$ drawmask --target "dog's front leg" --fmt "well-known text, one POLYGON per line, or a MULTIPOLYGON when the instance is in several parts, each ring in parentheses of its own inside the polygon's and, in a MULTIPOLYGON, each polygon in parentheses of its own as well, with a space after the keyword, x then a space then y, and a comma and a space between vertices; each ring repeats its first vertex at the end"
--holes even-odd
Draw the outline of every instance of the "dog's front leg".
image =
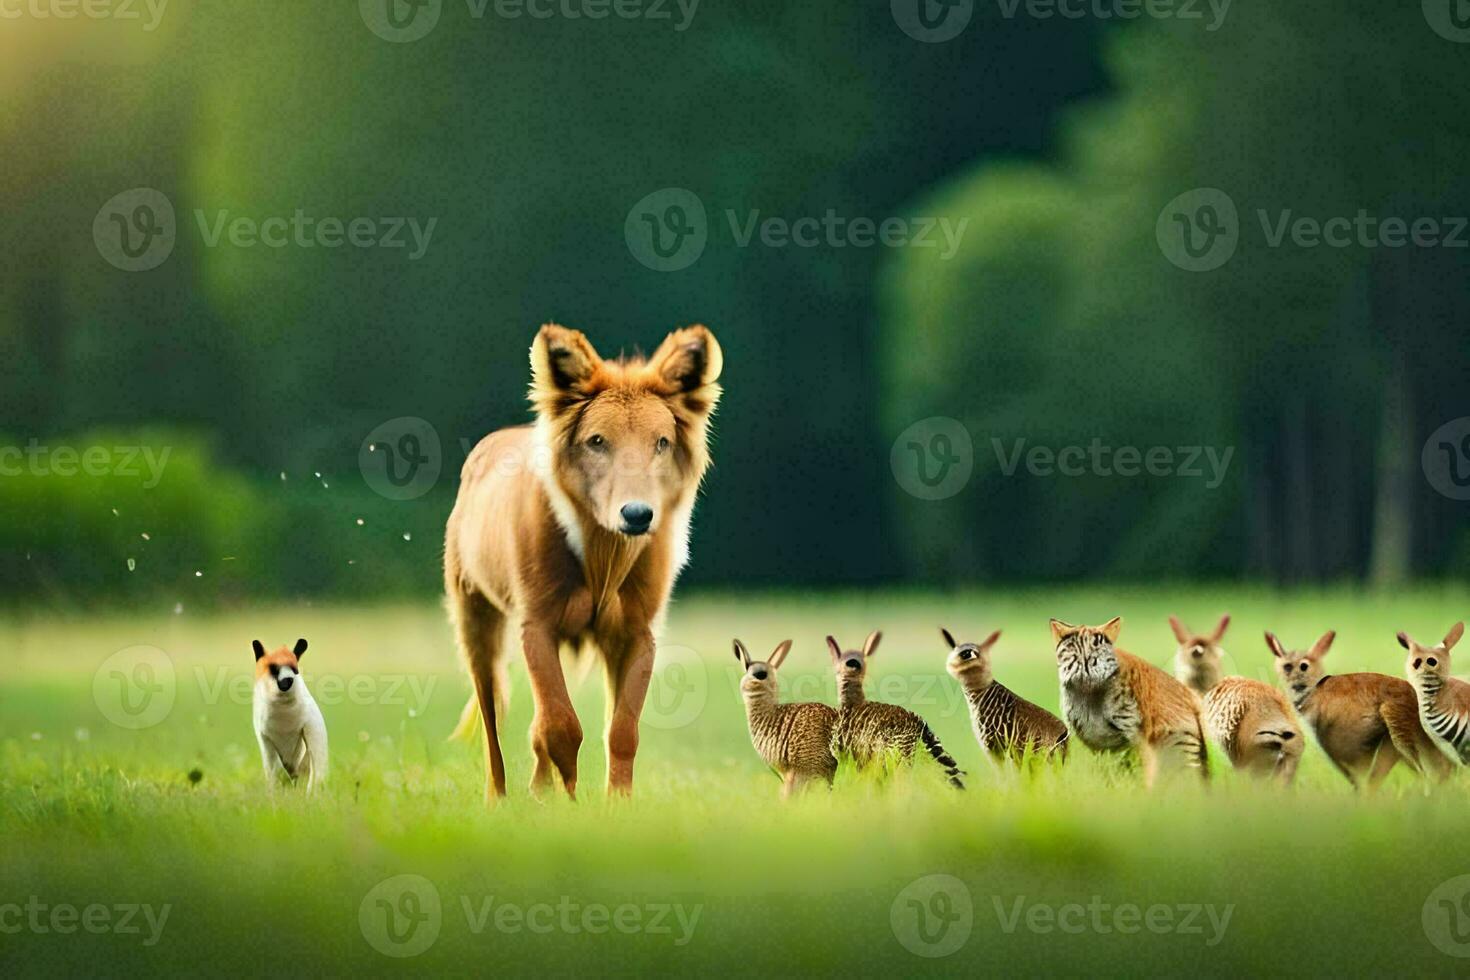
POLYGON ((308 792, 312 792, 326 780, 328 771, 327 743, 325 726, 317 720, 307 724, 303 731, 303 739, 309 774, 307 788, 308 792))
POLYGON ((651 631, 645 627, 634 634, 629 644, 616 661, 608 664, 609 689, 608 722, 606 735, 607 755, 607 786, 609 795, 631 795, 634 763, 639 741, 639 722, 652 676, 655 656, 655 644, 651 631))
POLYGON ((529 622, 522 629, 524 655, 531 686, 535 710, 530 732, 535 761, 530 787, 532 794, 539 796, 552 785, 554 769, 560 775, 568 795, 574 799, 577 779, 577 759, 583 732, 570 700, 559 656, 559 645, 555 627, 529 622))
POLYGON ((263 733, 257 732, 257 737, 261 753, 264 771, 269 787, 274 790, 285 771, 284 767, 276 750, 263 733))

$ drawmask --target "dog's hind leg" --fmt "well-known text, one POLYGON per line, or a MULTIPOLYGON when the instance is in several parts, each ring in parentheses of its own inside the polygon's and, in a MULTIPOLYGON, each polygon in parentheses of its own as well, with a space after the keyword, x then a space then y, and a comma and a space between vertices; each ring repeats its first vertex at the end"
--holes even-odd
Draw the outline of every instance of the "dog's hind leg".
POLYGON ((492 803, 506 792, 504 762, 498 739, 497 709, 502 696, 498 691, 501 670, 500 663, 506 617, 481 594, 454 588, 449 594, 449 605, 459 648, 473 681, 481 719, 484 724, 487 768, 486 801, 492 803))
POLYGON ((306 752, 306 764, 309 770, 307 788, 308 792, 312 792, 324 783, 328 774, 327 736, 324 724, 316 719, 307 723, 303 732, 303 740, 306 752))

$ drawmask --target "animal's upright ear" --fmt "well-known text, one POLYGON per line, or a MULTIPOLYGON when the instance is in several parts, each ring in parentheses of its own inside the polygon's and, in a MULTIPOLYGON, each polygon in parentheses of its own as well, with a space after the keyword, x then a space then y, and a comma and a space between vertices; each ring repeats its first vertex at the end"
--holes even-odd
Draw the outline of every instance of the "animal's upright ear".
POLYGON ((1273 632, 1266 631, 1264 635, 1266 644, 1276 658, 1287 659, 1287 654, 1281 642, 1273 632))
POLYGON ((1230 623, 1230 616, 1227 614, 1222 616, 1212 636, 1212 642, 1218 645, 1230 623))
POLYGON ((252 646, 254 651, 255 659, 257 661, 265 655, 266 651, 262 643, 257 639, 252 641, 252 646))
POLYGON ((1100 630, 1110 643, 1116 643, 1119 634, 1121 629, 1121 617, 1114 617, 1102 626, 1100 630))
POLYGON ((776 648, 768 661, 773 669, 779 668, 787 656, 792 645, 792 641, 789 639, 782 641, 776 648))
POLYGON ((825 638, 828 646, 831 657, 834 662, 840 661, 842 657, 842 652, 841 648, 833 636, 829 635, 825 638))
POLYGON ((1322 657, 1327 653, 1335 639, 1335 631, 1328 631, 1316 642, 1308 653, 1308 656, 1313 659, 1322 657))
POLYGON ((1179 645, 1183 646, 1189 643, 1191 636, 1180 620, 1171 614, 1168 619, 1171 629, 1179 645))
POLYGON ((1054 645, 1060 642, 1060 640, 1076 631, 1077 627, 1054 618, 1050 620, 1050 626, 1054 645))
POLYGON ((986 639, 979 644, 979 648, 983 652, 987 651, 993 647, 1001 635, 1001 630, 996 630, 989 635, 986 639))
POLYGON ((738 639, 734 639, 733 644, 734 654, 736 659, 741 662, 742 666, 748 667, 751 662, 750 655, 742 642, 738 639))
POLYGON ((715 383, 722 371, 723 361, 722 351, 712 332, 702 325, 695 325, 672 331, 649 359, 649 365, 672 392, 690 392, 715 383))
POLYGON ((952 651, 957 645, 953 637, 947 628, 941 627, 940 632, 945 643, 952 651))
POLYGON ((1397 633, 1397 639, 1401 647, 1407 650, 1411 650, 1412 646, 1411 641, 1406 632, 1402 631, 1397 633))
POLYGON ((880 631, 874 630, 866 639, 862 651, 863 657, 867 659, 873 656, 881 640, 882 635, 880 631))
POLYGON ((1442 644, 1447 652, 1454 647, 1462 637, 1464 632, 1464 622, 1457 622, 1449 631, 1445 637, 1442 644))
POLYGON ((532 371, 532 398, 540 405, 540 399, 584 394, 586 384, 601 363, 601 359, 583 333, 555 324, 546 324, 541 327, 529 351, 532 371))
POLYGON ((305 638, 298 638, 294 647, 293 652, 298 658, 302 656, 309 646, 305 638))

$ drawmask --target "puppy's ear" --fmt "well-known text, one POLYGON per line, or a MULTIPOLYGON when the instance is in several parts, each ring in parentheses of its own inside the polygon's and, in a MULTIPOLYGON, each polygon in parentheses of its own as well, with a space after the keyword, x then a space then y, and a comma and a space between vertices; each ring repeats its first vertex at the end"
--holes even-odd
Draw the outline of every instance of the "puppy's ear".
POLYGON ((1178 644, 1183 646, 1189 643, 1191 636, 1180 620, 1171 614, 1168 618, 1169 624, 1178 644))
POLYGON ((782 641, 776 648, 768 661, 773 669, 779 668, 786 658, 792 645, 792 641, 789 639, 782 641))
POLYGON ((1226 613, 1220 620, 1212 636, 1212 643, 1217 644, 1221 641, 1225 632, 1229 625, 1231 617, 1226 613))
POLYGON ((672 393, 689 392, 715 383, 722 372, 723 360, 722 351, 712 332, 702 325, 694 325, 673 331, 669 334, 647 362, 672 393))
POLYGON ((988 652, 995 644, 1001 635, 1001 630, 996 630, 989 635, 986 639, 979 644, 979 649, 983 652, 988 652))
POLYGON ((557 400, 566 396, 586 394, 587 383, 603 361, 583 333, 555 324, 542 325, 531 347, 530 354, 532 373, 532 397, 539 407, 545 402, 557 400))
POLYGON ((1284 647, 1274 633, 1266 631, 1264 635, 1266 644, 1276 658, 1283 659, 1287 659, 1287 653, 1284 647))
POLYGON ((947 628, 941 627, 940 630, 942 637, 946 645, 952 650, 958 645, 947 628))
POLYGON ((258 660, 265 656, 266 651, 262 643, 257 639, 252 641, 252 645, 254 652, 255 660, 258 660))
POLYGON ((1316 642, 1308 653, 1309 657, 1315 659, 1324 656, 1330 649, 1335 639, 1335 631, 1328 631, 1316 642))
POLYGON ((1100 630, 1110 643, 1116 643, 1119 634, 1121 629, 1121 617, 1114 617, 1102 626, 1100 630))
POLYGON ((1442 644, 1447 652, 1456 645, 1462 637, 1465 629, 1463 622, 1457 622, 1449 631, 1445 637, 1442 644))
POLYGON ((881 640, 882 636, 881 632, 874 630, 865 640, 862 652, 865 659, 871 658, 874 654, 881 640))
POLYGON ((1401 647, 1407 650, 1411 650, 1412 648, 1410 639, 1404 630, 1397 633, 1397 639, 1401 647))
POLYGON ((306 652, 308 645, 306 638, 299 638, 293 648, 293 653, 299 658, 306 652))
POLYGON ((733 644, 734 656, 741 663, 743 667, 748 668, 751 662, 750 655, 742 642, 738 639, 734 639, 733 644))
POLYGON ((829 635, 825 638, 828 646, 830 655, 834 662, 840 661, 842 657, 842 651, 839 645, 833 636, 829 635))

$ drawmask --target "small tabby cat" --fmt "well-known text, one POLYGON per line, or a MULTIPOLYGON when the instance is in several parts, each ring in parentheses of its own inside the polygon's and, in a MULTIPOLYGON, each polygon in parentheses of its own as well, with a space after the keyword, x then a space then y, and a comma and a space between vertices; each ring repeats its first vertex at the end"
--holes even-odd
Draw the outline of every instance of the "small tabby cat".
POLYGON ((1019 765, 1027 756, 1065 761, 1069 734, 1066 725, 1056 716, 1014 693, 993 677, 989 654, 1001 634, 997 630, 980 643, 957 643, 947 629, 941 628, 940 632, 950 652, 946 665, 948 671, 962 686, 969 706, 973 729, 979 744, 997 760, 1008 760, 1019 765))

